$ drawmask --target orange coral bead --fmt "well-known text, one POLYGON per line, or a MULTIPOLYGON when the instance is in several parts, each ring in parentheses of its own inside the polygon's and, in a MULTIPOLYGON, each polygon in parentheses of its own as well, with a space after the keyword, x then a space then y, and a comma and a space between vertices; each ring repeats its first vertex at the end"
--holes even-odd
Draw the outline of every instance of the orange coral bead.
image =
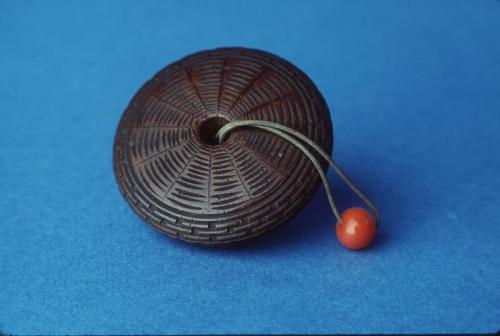
POLYGON ((342 213, 342 217, 343 223, 337 222, 336 227, 336 235, 341 244, 346 248, 353 250, 359 250, 368 246, 373 240, 375 235, 376 229, 375 221, 369 212, 362 208, 350 208, 342 213))

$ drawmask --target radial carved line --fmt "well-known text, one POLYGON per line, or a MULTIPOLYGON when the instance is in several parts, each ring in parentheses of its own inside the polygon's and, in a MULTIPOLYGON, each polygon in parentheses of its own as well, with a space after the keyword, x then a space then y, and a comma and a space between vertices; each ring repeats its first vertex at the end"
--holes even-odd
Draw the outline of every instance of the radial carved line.
POLYGON ((232 104, 229 109, 227 113, 228 116, 232 114, 233 109, 239 101, 244 98, 256 82, 266 75, 272 71, 270 69, 266 67, 251 80, 247 85, 238 95, 238 96, 232 104))
POLYGON ((139 162, 133 164, 133 167, 135 167, 146 162, 159 156, 160 155, 164 154, 166 152, 171 150, 175 148, 186 144, 189 140, 187 140, 183 142, 165 149, 155 154, 144 159, 139 162))
POLYGON ((192 118, 195 118, 195 116, 187 111, 166 100, 162 99, 154 94, 150 94, 150 96, 159 102, 169 106, 182 113, 192 118))
POLYGON ((184 69, 188 79, 195 94, 199 100, 206 114, 208 114, 208 112, 201 96, 195 84, 189 71, 188 72, 188 68, 186 68, 184 69))
POLYGON ((170 186, 163 197, 163 200, 167 197, 172 189, 176 184, 179 178, 183 175, 187 168, 190 164, 193 159, 198 156, 199 152, 199 150, 197 150, 197 152, 193 155, 190 158, 186 163, 184 167, 179 174, 175 177, 170 186))
POLYGON ((237 117, 249 115, 269 106, 274 104, 277 102, 288 99, 292 97, 294 97, 297 95, 294 93, 289 93, 274 99, 271 101, 266 102, 259 105, 249 110, 238 115, 237 117))
POLYGON ((241 184, 246 192, 247 195, 250 199, 251 197, 250 193, 248 190, 246 185, 243 180, 239 171, 234 161, 234 159, 231 153, 229 153, 225 147, 223 147, 224 151, 225 151, 226 155, 230 160, 240 181, 241 184))
POLYGON ((257 153, 256 151, 249 147, 245 144, 243 144, 237 141, 235 141, 233 142, 243 147, 243 150, 250 151, 258 158, 260 162, 261 162, 270 169, 271 172, 275 172, 281 177, 283 177, 285 174, 280 168, 276 167, 271 164, 266 162, 262 157, 262 156, 257 153))
POLYGON ((210 153, 209 156, 209 160, 208 175, 207 194, 207 208, 211 207, 210 206, 211 194, 211 189, 212 171, 212 153, 210 153))
POLYGON ((217 105, 216 115, 219 116, 219 112, 220 106, 221 97, 223 90, 224 86, 224 82, 225 68, 227 64, 227 58, 224 58, 223 62, 222 63, 222 67, 220 81, 218 96, 217 105))

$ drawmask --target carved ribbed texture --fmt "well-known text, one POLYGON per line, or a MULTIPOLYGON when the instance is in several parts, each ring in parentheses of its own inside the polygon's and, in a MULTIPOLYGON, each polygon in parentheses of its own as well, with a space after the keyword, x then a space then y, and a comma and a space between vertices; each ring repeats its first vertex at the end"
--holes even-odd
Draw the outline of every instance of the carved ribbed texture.
POLYGON ((238 48, 223 48, 193 54, 164 68, 142 87, 134 97, 121 118, 115 138, 113 163, 116 179, 122 193, 136 213, 157 230, 173 237, 189 242, 208 245, 223 245, 252 238, 288 220, 305 206, 319 186, 319 177, 311 163, 298 149, 278 136, 253 128, 234 130, 222 144, 210 144, 205 133, 212 127, 224 119, 228 121, 254 119, 271 121, 292 127, 310 138, 330 154, 332 145, 332 127, 328 109, 320 93, 308 77, 293 65, 274 55, 257 50, 238 48))

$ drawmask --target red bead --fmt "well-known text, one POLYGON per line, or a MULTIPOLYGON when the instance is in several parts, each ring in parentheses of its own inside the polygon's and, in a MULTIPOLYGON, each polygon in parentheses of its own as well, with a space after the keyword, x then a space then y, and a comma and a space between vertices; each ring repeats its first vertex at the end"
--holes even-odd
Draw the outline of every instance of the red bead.
POLYGON ((376 229, 375 221, 369 212, 362 208, 350 208, 342 213, 342 217, 343 223, 337 222, 336 227, 336 235, 341 244, 346 248, 353 250, 359 250, 368 246, 373 240, 375 235, 376 229))

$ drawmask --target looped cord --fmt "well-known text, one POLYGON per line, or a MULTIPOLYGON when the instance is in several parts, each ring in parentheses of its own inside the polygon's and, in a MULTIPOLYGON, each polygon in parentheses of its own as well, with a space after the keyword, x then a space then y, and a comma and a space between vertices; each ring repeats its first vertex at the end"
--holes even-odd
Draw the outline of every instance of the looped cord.
POLYGON ((217 132, 216 137, 220 143, 224 140, 225 136, 232 130, 239 127, 255 127, 269 132, 279 136, 291 143, 301 150, 311 161, 318 172, 325 188, 331 209, 338 222, 342 222, 342 218, 335 204, 334 198, 326 176, 319 162, 311 151, 302 144, 304 143, 308 145, 324 158, 335 171, 356 195, 368 206, 375 216, 375 223, 378 228, 381 218, 380 214, 373 202, 366 196, 342 170, 334 160, 318 145, 298 131, 278 123, 259 120, 243 120, 230 122, 225 125, 217 132))

